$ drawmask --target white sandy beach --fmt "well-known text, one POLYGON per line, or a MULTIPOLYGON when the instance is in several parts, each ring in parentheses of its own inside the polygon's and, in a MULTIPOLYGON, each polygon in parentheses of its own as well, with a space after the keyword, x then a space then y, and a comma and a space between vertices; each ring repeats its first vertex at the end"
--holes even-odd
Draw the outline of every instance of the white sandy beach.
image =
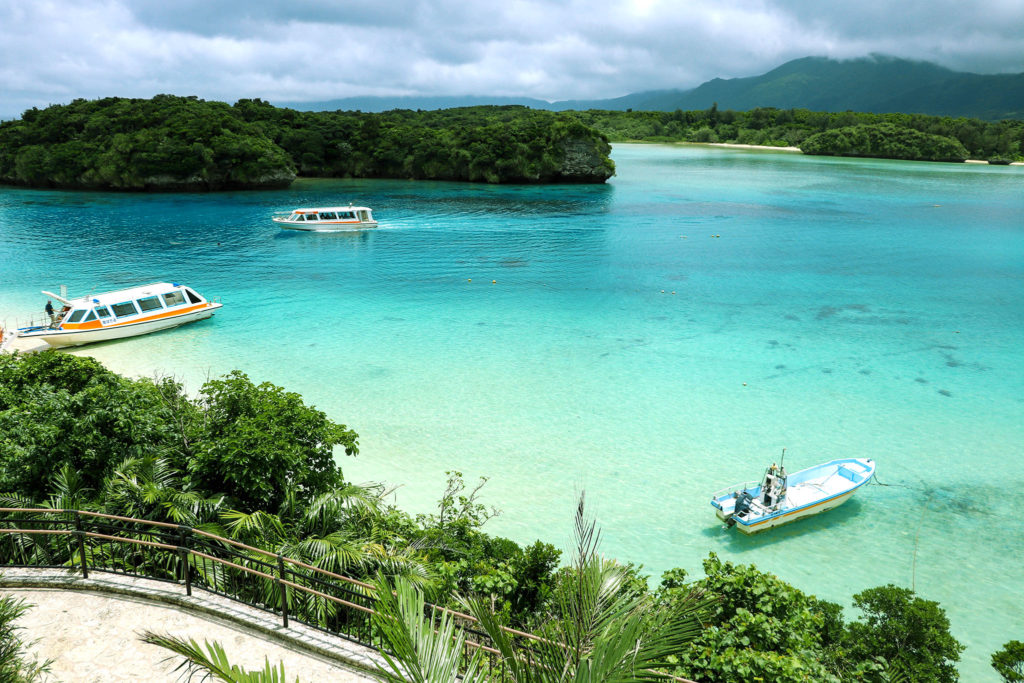
POLYGON ((732 143, 701 143, 693 142, 688 144, 703 145, 730 148, 755 150, 766 151, 801 152, 800 147, 791 146, 781 147, 775 146, 732 143))

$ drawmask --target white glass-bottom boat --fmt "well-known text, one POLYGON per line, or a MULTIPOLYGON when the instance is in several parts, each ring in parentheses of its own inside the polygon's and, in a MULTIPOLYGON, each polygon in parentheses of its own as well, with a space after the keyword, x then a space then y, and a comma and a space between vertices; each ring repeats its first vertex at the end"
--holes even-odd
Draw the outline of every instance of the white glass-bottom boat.
POLYGON ((730 528, 735 525, 742 533, 751 534, 835 508, 850 498, 855 491, 870 480, 875 470, 874 460, 852 458, 832 460, 788 475, 784 468, 771 464, 760 483, 752 482, 731 486, 712 495, 711 504, 716 510, 717 515, 730 528))
POLYGON ((223 304, 205 298, 190 288, 181 284, 164 282, 72 299, 67 299, 47 291, 42 293, 64 304, 62 310, 53 314, 49 324, 20 328, 17 332, 18 337, 39 339, 55 347, 73 346, 146 334, 211 317, 223 304))
POLYGON ((378 224, 373 218, 371 208, 350 206, 344 207, 306 208, 295 209, 287 214, 282 214, 272 217, 273 221, 285 229, 324 232, 375 228, 378 224))

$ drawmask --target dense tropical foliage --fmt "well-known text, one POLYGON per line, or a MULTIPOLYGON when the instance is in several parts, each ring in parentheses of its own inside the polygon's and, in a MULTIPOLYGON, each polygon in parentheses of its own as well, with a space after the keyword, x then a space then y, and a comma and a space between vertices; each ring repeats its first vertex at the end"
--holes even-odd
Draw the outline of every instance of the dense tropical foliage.
POLYGON ((559 575, 550 601, 534 628, 537 639, 516 641, 501 629, 495 614, 479 598, 465 601, 467 608, 485 629, 507 670, 504 677, 515 683, 555 683, 565 681, 603 683, 664 680, 668 678, 676 655, 702 633, 706 614, 716 597, 698 589, 689 589, 671 604, 660 602, 641 585, 635 584, 633 569, 599 555, 599 534, 594 523, 584 515, 584 499, 581 495, 575 520, 576 548, 570 563, 559 575))
POLYGON ((1024 683, 1024 641, 1010 640, 1000 650, 993 654, 991 659, 992 665, 1002 678, 1005 683, 1024 683))
POLYGON ((949 634, 949 622, 943 609, 935 602, 917 597, 911 590, 890 584, 865 590, 855 595, 852 603, 863 613, 863 619, 849 625, 846 646, 848 653, 854 658, 880 657, 888 661, 900 657, 917 678, 938 683, 948 683, 959 679, 955 666, 964 647, 949 634))
POLYGON ((614 171, 606 138, 567 115, 516 107, 477 107, 436 112, 393 111, 382 114, 351 112, 305 112, 276 108, 259 100, 242 100, 234 105, 160 94, 152 99, 107 98, 27 110, 19 120, 0 123, 0 182, 40 187, 97 188, 128 190, 208 190, 286 187, 297 176, 418 178, 483 182, 604 182, 614 171))
MULTIPOLYGON (((593 525, 577 515, 579 545, 568 566, 559 567, 560 551, 540 541, 526 547, 481 531, 495 512, 477 501, 481 484, 470 486, 454 471, 434 513, 414 517, 386 503, 385 490, 348 483, 330 454, 358 451, 358 436, 291 393, 267 383, 255 384, 239 371, 209 381, 192 397, 171 379, 125 379, 89 359, 48 351, 29 355, 0 355, 0 492, 0 505, 90 510, 181 525, 227 537, 331 571, 378 584, 409 585, 401 600, 424 599, 473 612, 519 680, 547 680, 545 672, 559 665, 576 680, 627 680, 651 669, 703 681, 735 680, 814 681, 955 680, 962 646, 949 634, 949 622, 942 608, 904 588, 884 586, 860 592, 852 600, 859 618, 845 624, 840 606, 811 596, 752 566, 724 562, 712 554, 704 563, 704 577, 690 579, 681 568, 666 573, 654 591, 637 568, 600 557, 593 525), (542 646, 501 640, 500 624, 539 634, 542 646), (643 672, 620 666, 628 640, 630 658, 643 672), (544 660, 540 672, 526 664, 544 660), (585 678, 602 670, 607 678, 585 678), (544 642, 559 644, 546 653, 544 642)), ((0 540, 0 563, 72 564, 74 551, 53 537, 5 537, 0 540)), ((174 579, 179 567, 135 554, 121 558, 134 571, 174 579)), ((1011 643, 992 662, 1005 677, 1018 670, 1022 652, 1011 643)), ((294 604, 307 620, 334 618, 322 605, 294 604)), ((405 636, 428 647, 412 622, 404 622, 405 636)), ((269 606, 280 602, 279 594, 254 597, 269 606)), ((107 546, 91 552, 114 553, 107 546)))
POLYGON ((293 159, 301 175, 323 177, 375 177, 456 180, 493 183, 510 182, 604 182, 615 171, 606 137, 567 114, 534 110, 517 106, 484 106, 432 111, 395 110, 376 114, 353 112, 304 112, 277 108, 258 100, 241 100, 232 107, 244 121, 257 125, 293 159))
POLYGON ((35 186, 102 188, 129 190, 158 189, 220 189, 287 186, 295 177, 293 162, 257 126, 244 122, 228 104, 202 101, 196 98, 161 95, 148 99, 105 98, 93 101, 78 99, 69 104, 25 111, 20 120, 0 123, 0 181, 35 186))
POLYGON ((889 122, 880 124, 852 126, 835 129, 812 135, 801 143, 800 148, 806 154, 932 161, 963 162, 969 157, 966 148, 958 141, 948 137, 925 133, 907 128, 899 128, 889 122))
POLYGON ((719 110, 717 106, 701 111, 607 111, 593 110, 573 113, 581 122, 603 132, 614 142, 625 141, 731 143, 767 146, 796 146, 809 153, 829 153, 898 158, 959 160, 966 158, 1000 161, 1024 160, 1024 121, 1012 120, 989 122, 976 119, 933 116, 917 114, 879 114, 847 112, 830 113, 798 109, 755 108, 749 111, 719 110), (847 140, 826 137, 814 143, 813 138, 819 134, 829 134, 840 129, 847 140), (836 142, 835 153, 823 142, 836 142))
POLYGON ((15 623, 32 606, 10 595, 0 596, 0 681, 7 683, 31 683, 44 680, 49 668, 49 662, 45 661, 41 662, 31 657, 26 651, 26 644, 21 635, 22 628, 15 623))

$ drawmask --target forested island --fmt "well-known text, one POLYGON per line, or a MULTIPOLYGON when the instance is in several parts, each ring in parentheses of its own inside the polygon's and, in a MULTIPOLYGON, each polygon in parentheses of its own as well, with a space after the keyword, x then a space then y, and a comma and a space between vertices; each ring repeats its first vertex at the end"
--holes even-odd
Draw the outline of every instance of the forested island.
POLYGON ((0 123, 0 182, 33 187, 148 191, 165 190, 181 191, 279 188, 289 185, 297 176, 424 179, 496 183, 602 183, 614 174, 609 141, 737 143, 765 146, 796 146, 808 154, 958 162, 971 158, 1003 163, 1024 159, 1024 123, 903 114, 835 113, 759 108, 744 113, 712 107, 701 111, 547 111, 518 106, 481 106, 429 111, 395 110, 373 114, 355 111, 313 112, 275 107, 256 98, 231 104, 161 94, 151 99, 108 98, 28 110, 17 120, 0 123))
POLYGON ((756 108, 749 111, 720 110, 714 106, 702 111, 585 111, 573 113, 580 122, 601 131, 612 141, 730 143, 782 147, 798 147, 807 154, 957 162, 976 159, 999 163, 1024 160, 1024 121, 1010 120, 991 122, 974 119, 899 113, 883 114, 847 112, 818 112, 801 109, 756 108))
MULTIPOLYGON (((561 553, 541 540, 526 546, 481 531, 493 511, 478 503, 478 490, 453 471, 435 513, 413 516, 387 503, 382 487, 355 485, 345 479, 333 453, 358 454, 358 433, 307 404, 298 395, 266 382, 257 384, 238 371, 208 381, 191 398, 173 378, 127 379, 107 370, 95 360, 51 351, 0 356, 0 501, 3 507, 85 510, 200 529, 362 580, 403 582, 441 605, 459 607, 459 595, 486 605, 495 622, 558 638, 560 616, 573 609, 583 582, 604 582, 600 604, 613 611, 629 604, 628 618, 637 632, 596 631, 572 667, 609 666, 589 659, 599 646, 631 655, 665 630, 682 627, 665 622, 666 615, 686 615, 685 634, 670 651, 661 652, 662 672, 699 681, 918 681, 949 682, 958 680, 956 664, 964 647, 950 634, 948 617, 938 604, 895 584, 870 588, 851 597, 857 618, 846 622, 841 605, 814 597, 751 565, 735 565, 712 554, 703 561, 703 576, 691 577, 681 568, 665 572, 655 588, 636 566, 599 558, 560 567, 561 553)), ((26 562, 53 567, 69 561, 69 545, 46 536, 9 536, 0 537, 0 566, 26 562)), ((1010 640, 991 660, 1006 682, 1024 670, 1024 644, 1010 640)), ((174 577, 173 569, 154 562, 144 570, 158 578, 174 577)), ((295 617, 313 621, 327 616, 301 613, 295 617)), ((12 610, 0 609, 0 627, 12 610)), ((132 553, 124 562, 140 562, 132 553)))
POLYGON ((396 111, 374 114, 355 112, 305 112, 277 108, 259 100, 242 100, 233 105, 161 94, 151 99, 107 98, 27 110, 19 120, 0 123, 0 182, 36 187, 129 190, 210 190, 278 188, 289 185, 296 176, 429 179, 495 183, 602 183, 615 172, 607 138, 565 114, 514 107, 479 107, 431 112, 396 111))

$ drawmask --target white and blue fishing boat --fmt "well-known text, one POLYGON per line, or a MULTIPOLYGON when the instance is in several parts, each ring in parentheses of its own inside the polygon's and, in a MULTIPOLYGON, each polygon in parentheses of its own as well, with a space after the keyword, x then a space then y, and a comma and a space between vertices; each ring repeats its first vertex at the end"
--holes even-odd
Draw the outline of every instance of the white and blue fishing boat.
POLYGON ((735 525, 742 533, 752 534, 835 508, 850 498, 856 490, 868 482, 874 474, 875 465, 872 459, 849 458, 833 460, 790 474, 784 468, 773 463, 766 471, 760 482, 750 482, 727 487, 712 495, 711 504, 716 510, 717 515, 730 528, 735 525))

